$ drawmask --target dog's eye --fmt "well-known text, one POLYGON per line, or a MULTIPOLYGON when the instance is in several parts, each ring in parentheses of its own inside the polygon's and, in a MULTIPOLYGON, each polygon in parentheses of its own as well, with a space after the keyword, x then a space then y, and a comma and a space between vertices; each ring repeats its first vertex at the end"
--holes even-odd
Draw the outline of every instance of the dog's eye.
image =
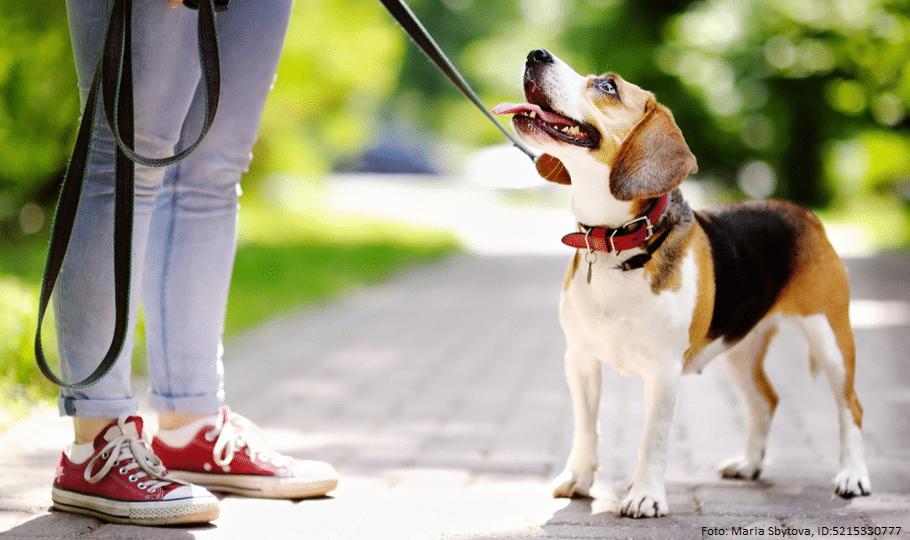
POLYGON ((609 95, 617 96, 617 89, 615 81, 612 79, 598 79, 595 84, 598 89, 603 92, 609 95))

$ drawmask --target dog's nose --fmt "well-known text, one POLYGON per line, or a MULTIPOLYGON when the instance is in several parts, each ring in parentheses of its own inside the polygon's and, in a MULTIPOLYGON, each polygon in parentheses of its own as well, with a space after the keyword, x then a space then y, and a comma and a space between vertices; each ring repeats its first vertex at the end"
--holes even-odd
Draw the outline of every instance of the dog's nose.
POLYGON ((552 63, 554 60, 553 56, 547 51, 543 49, 535 49, 530 52, 527 57, 526 65, 529 66, 536 64, 543 63, 552 63))

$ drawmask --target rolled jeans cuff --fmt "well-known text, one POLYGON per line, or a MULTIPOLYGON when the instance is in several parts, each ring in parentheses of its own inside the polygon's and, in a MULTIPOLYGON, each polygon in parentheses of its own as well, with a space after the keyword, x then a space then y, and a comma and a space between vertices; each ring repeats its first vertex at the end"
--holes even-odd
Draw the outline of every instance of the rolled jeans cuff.
POLYGON ((150 391, 149 394, 149 402, 152 408, 160 412, 177 412, 185 414, 216 414, 225 401, 225 396, 223 390, 215 394, 210 394, 194 396, 163 396, 150 391))
POLYGON ((66 416, 86 418, 117 419, 122 413, 135 414, 138 409, 138 401, 135 397, 109 400, 95 398, 89 399, 67 396, 58 396, 58 409, 61 416, 66 416))

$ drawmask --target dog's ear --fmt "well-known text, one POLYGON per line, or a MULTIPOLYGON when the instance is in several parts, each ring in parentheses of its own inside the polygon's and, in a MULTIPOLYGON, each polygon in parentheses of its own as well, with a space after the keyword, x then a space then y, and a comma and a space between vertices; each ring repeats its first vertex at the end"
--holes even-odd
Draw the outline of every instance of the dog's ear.
POLYGON ((543 178, 549 181, 560 184, 567 185, 571 185, 571 179, 568 171, 559 159, 549 154, 542 154, 536 161, 535 165, 538 172, 543 178))
POLYGON ((610 175, 610 191, 618 200, 627 201, 656 197, 673 190, 684 180, 687 175, 697 171, 696 159, 688 147, 669 109, 652 100, 647 104, 645 117, 637 124, 623 142, 614 159, 610 175))

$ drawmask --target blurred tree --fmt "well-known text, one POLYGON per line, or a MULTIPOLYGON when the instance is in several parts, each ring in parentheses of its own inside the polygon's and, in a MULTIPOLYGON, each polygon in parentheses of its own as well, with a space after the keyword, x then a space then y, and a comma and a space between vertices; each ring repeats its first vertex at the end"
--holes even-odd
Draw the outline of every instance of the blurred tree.
MULTIPOLYGON (((752 196, 773 193, 813 206, 823 206, 844 189, 842 177, 835 170, 826 184, 824 162, 832 141, 851 138, 865 131, 886 130, 906 140, 910 132, 907 111, 910 106, 910 21, 908 0, 751 0, 709 0, 692 4, 683 12, 673 17, 666 27, 666 44, 657 48, 657 67, 678 78, 690 99, 695 98, 709 115, 711 122, 686 127, 690 130, 715 132, 709 141, 721 136, 729 140, 729 152, 711 154, 711 160, 698 159, 708 170, 725 177, 735 170, 741 187, 752 196), (755 161, 767 164, 763 175, 744 174, 745 165, 755 161)), ((902 172, 891 178, 892 186, 910 173, 910 162, 906 156, 902 172)))
MULTIPOLYGON (((390 113, 379 110, 379 104, 394 92, 406 37, 396 28, 379 2, 368 0, 308 0, 296 2, 276 85, 267 105, 247 187, 255 187, 256 180, 271 171, 314 176, 327 172, 336 159, 363 146, 370 138, 376 118, 390 113)), ((47 224, 40 206, 52 204, 69 156, 79 116, 79 102, 64 1, 30 3, 23 0, 3 0, 0 5, 0 103, 0 239, 14 240, 47 224)))
POLYGON ((338 159, 367 145, 375 134, 375 123, 393 112, 380 107, 394 93, 397 76, 400 70, 406 36, 398 29, 381 4, 374 0, 298 0, 295 5, 275 86, 266 104, 260 136, 248 183, 255 183, 256 178, 271 172, 287 173, 315 177, 325 174, 338 159))
MULTIPOLYGON (((550 49, 582 72, 616 71, 653 92, 672 109, 699 161, 701 177, 719 179, 756 197, 774 194, 819 207, 834 197, 910 184, 910 159, 906 151, 910 137, 910 0, 675 0, 664 2, 635 2, 628 0, 411 0, 412 8, 488 105, 521 95, 520 75, 525 54, 538 46, 550 49)), ((387 126, 392 137, 417 125, 466 151, 503 141, 501 134, 422 56, 376 0, 298 0, 276 84, 268 103, 246 188, 255 187, 256 179, 275 172, 319 177, 340 159, 372 144, 387 126)), ((32 202, 53 189, 67 158, 78 113, 78 99, 62 2, 28 3, 21 0, 0 1, 0 114, 0 223, 40 222, 32 202)), ((457 154, 448 163, 455 166, 463 160, 457 154)))
POLYGON ((44 189, 60 176, 66 165, 69 145, 79 116, 79 100, 63 2, 27 2, 23 0, 4 0, 0 5, 0 85, 0 205, 0 238, 15 238, 22 234, 20 215, 29 213, 28 201, 49 202, 57 191, 44 189))
MULTIPOLYGON (((513 100, 520 91, 520 68, 527 50, 546 46, 584 73, 614 70, 653 92, 672 109, 698 159, 702 177, 713 177, 757 197, 774 194, 814 207, 824 206, 845 189, 843 175, 825 162, 843 163, 836 141, 858 137, 863 145, 862 132, 882 130, 905 142, 910 132, 907 110, 910 106, 910 13, 908 0, 679 0, 659 3, 616 0, 516 0, 497 2, 466 0, 415 0, 411 5, 433 35, 491 104, 502 99, 513 100)), ((422 122, 469 147, 501 141, 497 131, 469 106, 415 47, 408 47, 399 85, 401 92, 390 106, 402 114, 412 114, 422 122)), ((879 170, 876 186, 891 188, 910 176, 910 158, 891 160, 892 176, 883 181, 879 170)), ((866 146, 866 151, 887 151, 878 136, 879 145, 866 146)), ((878 162, 880 155, 866 161, 878 162)))

